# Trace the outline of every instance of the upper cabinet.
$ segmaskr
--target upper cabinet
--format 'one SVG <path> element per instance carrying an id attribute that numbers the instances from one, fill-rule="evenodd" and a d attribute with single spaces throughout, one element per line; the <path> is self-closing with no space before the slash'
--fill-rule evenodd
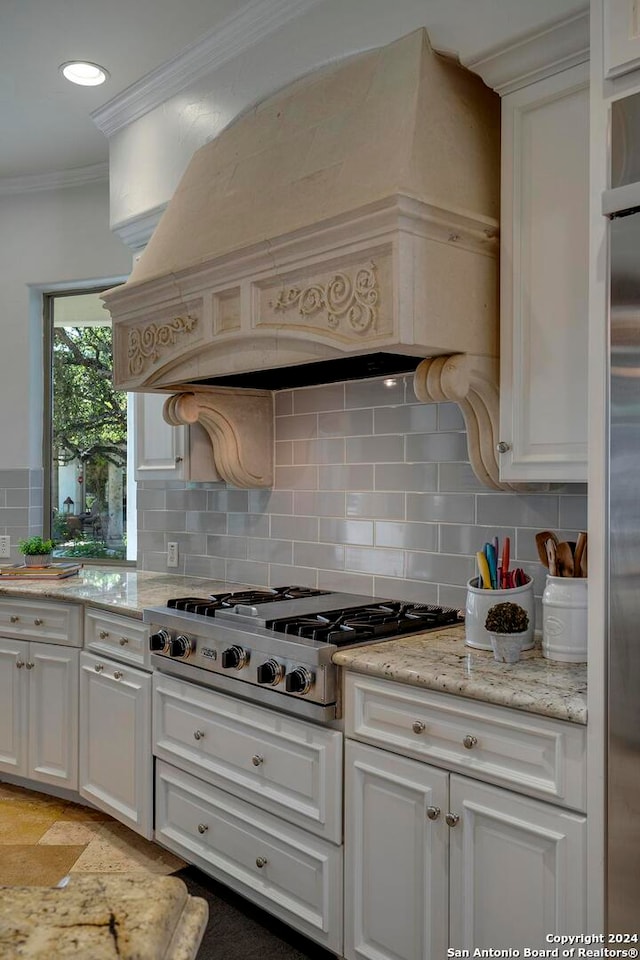
<path id="1" fill-rule="evenodd" d="M 500 480 L 514 482 L 564 482 L 587 480 L 587 389 L 589 177 L 589 66 L 583 63 L 504 95 L 502 103 L 501 321 L 500 408 L 499 452 Z"/>
<path id="2" fill-rule="evenodd" d="M 202 426 L 197 423 L 181 426 L 172 426 L 162 417 L 166 395 L 139 393 L 134 396 L 136 467 L 136 479 L 172 479 L 186 481 L 216 481 L 220 479 L 214 463 L 211 445 Z"/>
<path id="3" fill-rule="evenodd" d="M 627 73 L 640 67 L 640 8 L 636 0 L 604 0 L 604 24 L 603 53 L 605 78 L 613 78 Z"/>

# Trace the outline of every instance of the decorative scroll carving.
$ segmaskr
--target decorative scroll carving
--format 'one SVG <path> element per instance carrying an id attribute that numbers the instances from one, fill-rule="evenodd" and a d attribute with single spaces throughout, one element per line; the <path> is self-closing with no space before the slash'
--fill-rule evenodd
<path id="1" fill-rule="evenodd" d="M 293 286 L 282 290 L 276 301 L 270 301 L 270 306 L 277 311 L 285 311 L 297 305 L 300 316 L 309 316 L 326 309 L 328 326 L 336 329 L 341 318 L 345 318 L 349 326 L 359 334 L 376 327 L 380 294 L 376 265 L 372 260 L 368 267 L 362 267 L 357 270 L 353 279 L 347 272 L 339 272 L 325 284 L 312 284 L 303 288 Z"/>
<path id="2" fill-rule="evenodd" d="M 273 396 L 270 391 L 222 388 L 183 392 L 169 397 L 164 403 L 163 418 L 171 425 L 200 423 L 211 440 L 215 468 L 221 479 L 237 487 L 248 488 L 271 487 L 274 481 L 273 469 Z"/>
<path id="3" fill-rule="evenodd" d="M 130 330 L 128 340 L 128 370 L 130 375 L 136 376 L 142 373 L 147 363 L 157 361 L 160 348 L 174 345 L 178 335 L 191 332 L 198 322 L 196 318 L 188 315 L 183 317 L 177 317 L 170 321 L 161 325 L 152 323 L 141 329 L 135 328 Z"/>
<path id="4" fill-rule="evenodd" d="M 522 490 L 524 486 L 500 481 L 496 452 L 496 444 L 498 440 L 499 406 L 496 361 L 487 358 L 470 355 L 457 354 L 426 359 L 419 364 L 414 375 L 414 390 L 418 399 L 424 402 L 455 401 L 461 409 L 467 430 L 469 459 L 477 478 L 487 486 L 497 490 Z"/>

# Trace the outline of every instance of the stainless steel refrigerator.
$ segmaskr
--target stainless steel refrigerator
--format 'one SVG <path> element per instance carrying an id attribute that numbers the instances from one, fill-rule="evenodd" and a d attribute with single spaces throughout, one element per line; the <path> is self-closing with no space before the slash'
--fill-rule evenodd
<path id="1" fill-rule="evenodd" d="M 640 933 L 640 93 L 613 102 L 611 117 L 611 144 L 610 189 L 605 196 L 604 211 L 609 217 L 610 285 L 609 336 L 608 605 L 608 658 L 607 815 L 607 919 L 609 932 Z"/>

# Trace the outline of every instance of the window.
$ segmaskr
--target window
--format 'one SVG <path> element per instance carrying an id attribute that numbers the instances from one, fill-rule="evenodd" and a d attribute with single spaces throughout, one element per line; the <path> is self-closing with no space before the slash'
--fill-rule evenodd
<path id="1" fill-rule="evenodd" d="M 50 535 L 56 543 L 55 555 L 117 562 L 135 558 L 135 544 L 128 544 L 127 515 L 135 495 L 135 484 L 127 482 L 127 393 L 113 389 L 112 381 L 112 335 L 110 318 L 99 297 L 100 290 L 45 294 L 45 428 L 44 432 L 45 466 L 45 535 Z"/>

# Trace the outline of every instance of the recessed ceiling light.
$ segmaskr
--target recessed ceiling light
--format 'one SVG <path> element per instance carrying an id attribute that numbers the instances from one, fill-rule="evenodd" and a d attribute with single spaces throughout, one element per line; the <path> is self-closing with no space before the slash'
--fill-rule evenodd
<path id="1" fill-rule="evenodd" d="M 93 86 L 99 85 L 105 82 L 109 75 L 108 71 L 103 67 L 97 64 L 85 61 L 71 61 L 61 64 L 60 69 L 66 79 L 74 83 L 82 85 Z"/>

